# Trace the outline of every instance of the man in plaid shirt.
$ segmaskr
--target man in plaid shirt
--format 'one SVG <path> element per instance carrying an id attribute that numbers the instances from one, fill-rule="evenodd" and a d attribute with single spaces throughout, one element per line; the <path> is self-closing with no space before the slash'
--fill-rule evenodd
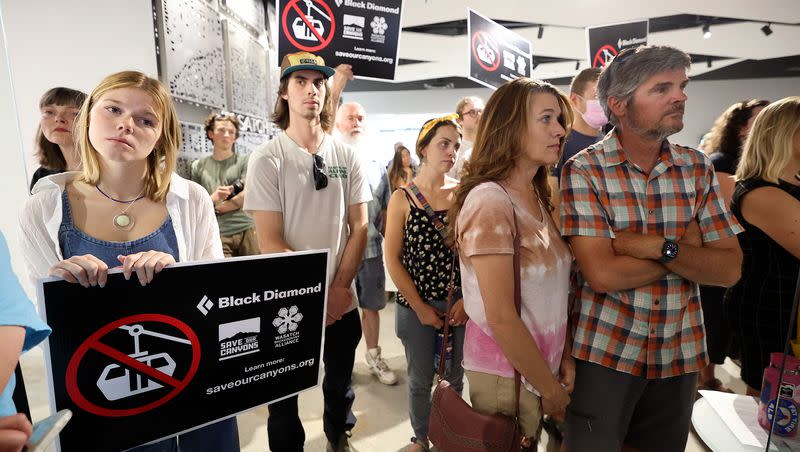
<path id="1" fill-rule="evenodd" d="M 602 141 L 582 151 L 563 166 L 561 181 L 561 212 L 562 234 L 569 239 L 579 267 L 573 316 L 574 337 L 572 353 L 576 360 L 576 382 L 566 421 L 566 444 L 569 451 L 618 451 L 624 446 L 650 451 L 684 451 L 699 370 L 707 365 L 705 338 L 698 284 L 731 286 L 740 278 L 742 255 L 735 235 L 742 230 L 723 202 L 711 162 L 701 152 L 669 143 L 667 137 L 682 130 L 689 55 L 667 46 L 646 46 L 623 51 L 605 68 L 598 81 L 598 95 L 604 110 L 615 127 Z"/>

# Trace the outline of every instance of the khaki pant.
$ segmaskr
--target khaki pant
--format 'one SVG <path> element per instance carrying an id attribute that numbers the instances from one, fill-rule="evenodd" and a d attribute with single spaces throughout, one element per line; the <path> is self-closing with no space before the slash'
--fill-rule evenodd
<path id="1" fill-rule="evenodd" d="M 227 236 L 221 236 L 223 251 L 225 257 L 233 257 L 255 255 L 261 254 L 254 226 L 242 232 Z"/>
<path id="2" fill-rule="evenodd" d="M 473 408 L 477 411 L 484 414 L 501 414 L 513 417 L 515 413 L 515 396 L 514 392 L 515 384 L 514 379 L 475 371 L 465 370 L 469 383 L 470 400 Z M 520 385 L 520 408 L 519 423 L 523 435 L 535 442 L 539 437 L 542 415 L 540 398 Z"/>

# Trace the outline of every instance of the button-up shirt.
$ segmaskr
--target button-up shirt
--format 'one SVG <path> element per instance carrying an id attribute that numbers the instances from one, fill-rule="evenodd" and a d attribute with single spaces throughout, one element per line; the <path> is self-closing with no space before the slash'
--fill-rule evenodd
<path id="1" fill-rule="evenodd" d="M 701 152 L 664 141 L 658 161 L 649 174 L 627 159 L 615 132 L 611 131 L 603 140 L 578 154 L 563 166 L 561 181 L 561 219 L 563 235 L 614 238 L 616 230 L 663 236 L 676 241 L 682 238 L 691 220 L 697 220 L 704 242 L 716 241 L 740 233 L 742 229 L 726 207 L 710 160 Z M 573 356 L 623 372 L 648 378 L 664 378 L 698 371 L 707 365 L 706 346 L 698 284 L 673 273 L 642 287 L 605 293 L 596 293 L 578 271 L 575 304 L 572 315 L 574 333 Z"/>

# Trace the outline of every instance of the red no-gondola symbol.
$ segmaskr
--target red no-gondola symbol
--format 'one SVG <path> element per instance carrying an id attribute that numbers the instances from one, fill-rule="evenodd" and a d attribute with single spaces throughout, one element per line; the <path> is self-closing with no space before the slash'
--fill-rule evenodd
<path id="1" fill-rule="evenodd" d="M 176 318 L 159 314 L 141 314 L 123 318 L 109 324 L 100 329 L 87 338 L 78 348 L 68 363 L 66 374 L 66 386 L 68 394 L 78 407 L 98 416 L 111 417 L 122 417 L 140 414 L 158 407 L 175 397 L 189 384 L 199 367 L 201 351 L 198 337 L 190 327 Z M 170 386 L 172 391 L 158 399 L 134 408 L 118 409 L 102 407 L 88 400 L 82 393 L 77 381 L 77 373 L 82 361 L 90 349 L 108 357 L 114 363 L 106 366 L 97 382 L 97 386 L 108 400 L 113 401 L 143 392 Z M 166 352 L 148 356 L 139 352 L 138 338 L 139 334 L 148 334 L 156 337 L 186 344 L 191 347 L 192 357 L 190 367 L 181 380 L 172 376 L 176 366 L 175 362 Z M 136 351 L 133 355 L 128 355 L 100 341 L 107 335 L 116 329 L 125 329 L 134 338 Z M 186 338 L 180 338 L 146 330 L 138 323 L 145 322 L 166 324 L 178 329 Z M 135 378 L 137 385 L 136 389 L 131 390 L 128 381 Z M 158 359 L 165 364 L 158 365 L 153 362 Z M 116 376 L 112 372 L 121 374 Z"/>
<path id="2" fill-rule="evenodd" d="M 478 64 L 484 69 L 490 72 L 497 70 L 500 64 L 501 56 L 499 46 L 493 38 L 487 33 L 483 31 L 478 31 L 473 34 L 471 42 L 471 47 L 472 53 Z"/>
<path id="3" fill-rule="evenodd" d="M 288 40 L 299 50 L 313 52 L 323 49 L 331 42 L 335 31 L 335 19 L 331 9 L 323 0 L 303 0 L 307 12 L 303 12 L 298 4 L 300 0 L 290 0 L 284 7 L 281 21 L 282 31 Z M 294 11 L 297 15 L 290 23 L 289 16 L 289 11 Z"/>
<path id="4" fill-rule="evenodd" d="M 603 68 L 618 54 L 618 50 L 612 45 L 605 44 L 598 51 L 594 57 L 592 64 L 592 68 Z"/>

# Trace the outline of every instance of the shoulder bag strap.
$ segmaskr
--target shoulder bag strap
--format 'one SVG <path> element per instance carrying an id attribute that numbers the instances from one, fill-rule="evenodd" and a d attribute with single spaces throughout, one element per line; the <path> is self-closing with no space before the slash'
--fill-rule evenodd
<path id="1" fill-rule="evenodd" d="M 427 215 L 433 224 L 434 227 L 446 243 L 446 227 L 433 210 L 426 199 L 422 194 L 416 184 L 412 180 L 408 185 L 425 211 Z"/>
<path id="2" fill-rule="evenodd" d="M 458 251 L 456 246 L 453 250 L 453 254 L 451 264 L 451 269 L 450 276 L 447 288 L 448 288 L 446 311 L 446 315 L 444 323 L 444 327 L 443 338 L 441 346 L 437 375 L 437 382 L 441 382 L 445 377 L 444 373 L 446 360 L 446 348 L 450 331 L 450 326 L 447 317 L 452 307 L 455 284 L 455 276 L 458 264 L 457 257 Z"/>

